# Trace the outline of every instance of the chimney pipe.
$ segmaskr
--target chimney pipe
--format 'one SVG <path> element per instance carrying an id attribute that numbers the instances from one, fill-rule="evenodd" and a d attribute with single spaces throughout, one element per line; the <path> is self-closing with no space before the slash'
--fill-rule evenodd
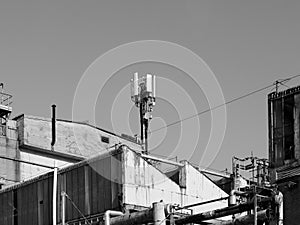
<path id="1" fill-rule="evenodd" d="M 51 146 L 54 147 L 56 140 L 56 106 L 54 103 L 52 106 L 52 137 Z"/>

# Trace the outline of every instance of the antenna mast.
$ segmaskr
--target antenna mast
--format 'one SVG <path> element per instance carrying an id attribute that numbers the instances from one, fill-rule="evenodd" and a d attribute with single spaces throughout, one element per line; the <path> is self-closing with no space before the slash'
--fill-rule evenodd
<path id="1" fill-rule="evenodd" d="M 148 132 L 149 122 L 152 118 L 151 112 L 153 111 L 153 108 L 155 104 L 156 90 L 156 76 L 151 74 L 146 74 L 146 76 L 139 78 L 138 74 L 137 72 L 133 74 L 133 79 L 131 79 L 131 99 L 135 104 L 135 106 L 139 108 L 140 114 L 141 137 L 141 143 L 143 147 L 144 145 L 144 151 L 147 155 L 148 153 Z"/>

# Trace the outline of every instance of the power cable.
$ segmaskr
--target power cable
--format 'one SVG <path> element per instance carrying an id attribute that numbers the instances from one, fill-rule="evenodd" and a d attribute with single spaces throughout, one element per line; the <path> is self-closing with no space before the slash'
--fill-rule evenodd
<path id="1" fill-rule="evenodd" d="M 210 112 L 217 109 L 221 107 L 232 103 L 239 100 L 247 97 L 256 93 L 260 92 L 273 86 L 273 84 L 269 85 L 251 92 L 248 93 L 239 97 L 233 99 L 224 103 L 211 108 L 209 108 L 198 113 L 187 117 L 183 119 L 173 122 L 165 126 L 155 129 L 151 131 L 148 132 L 150 133 L 154 133 L 160 130 L 164 129 L 182 122 L 199 116 L 206 113 Z"/>
<path id="2" fill-rule="evenodd" d="M 65 194 L 68 199 L 69 199 L 73 206 L 80 214 L 85 221 L 90 225 L 91 225 L 91 224 L 81 211 L 72 200 L 66 192 Z"/>
<path id="3" fill-rule="evenodd" d="M 168 218 L 168 217 L 172 215 L 173 213 L 172 212 L 168 214 L 159 224 L 160 225 L 163 223 L 164 223 L 164 220 L 165 222 Z"/>
<path id="4" fill-rule="evenodd" d="M 212 111 L 217 109 L 221 107 L 232 103 L 247 97 L 257 93 L 265 90 L 275 85 L 274 84 L 274 83 L 258 89 L 250 92 L 241 96 L 235 98 L 222 104 L 216 106 L 205 110 L 177 121 L 175 121 L 165 126 L 149 131 L 149 134 L 154 133 L 161 130 L 177 124 L 190 119 L 197 117 L 201 115 Z M 300 77 L 300 74 L 298 75 L 293 76 L 283 79 L 280 80 L 280 83 L 287 82 L 295 78 Z"/>

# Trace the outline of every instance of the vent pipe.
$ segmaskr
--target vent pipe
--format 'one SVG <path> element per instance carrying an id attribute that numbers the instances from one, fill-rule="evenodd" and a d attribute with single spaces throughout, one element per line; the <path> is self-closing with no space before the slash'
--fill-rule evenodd
<path id="1" fill-rule="evenodd" d="M 53 179 L 53 187 L 52 212 L 52 217 L 53 225 L 56 225 L 57 223 L 57 185 L 58 169 L 56 166 L 56 162 L 54 158 L 54 162 Z M 54 147 L 56 140 L 56 106 L 54 103 L 52 106 L 52 138 L 51 145 L 52 151 L 54 151 Z"/>
<path id="2" fill-rule="evenodd" d="M 52 149 L 53 151 L 54 144 L 55 146 L 56 138 L 56 106 L 54 103 L 52 106 L 52 139 L 51 143 Z"/>

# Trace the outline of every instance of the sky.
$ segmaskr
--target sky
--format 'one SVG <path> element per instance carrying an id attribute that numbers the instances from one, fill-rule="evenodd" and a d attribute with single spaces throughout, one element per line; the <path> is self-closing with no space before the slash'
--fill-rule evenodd
<path id="1" fill-rule="evenodd" d="M 199 56 L 208 66 L 218 81 L 226 101 L 230 100 L 271 84 L 276 80 L 299 74 L 300 68 L 299 60 L 300 56 L 300 2 L 296 0 L 281 1 L 277 0 L 226 0 L 222 1 L 212 0 L 185 1 L 171 0 L 150 1 L 134 0 L 85 1 L 75 0 L 34 0 L 12 1 L 0 2 L 0 80 L 5 86 L 5 91 L 13 95 L 13 117 L 22 113 L 45 117 L 51 117 L 50 105 L 56 104 L 59 118 L 73 120 L 73 103 L 78 85 L 92 63 L 108 51 L 126 43 L 145 40 L 158 40 L 177 44 L 190 50 Z M 85 117 L 80 119 L 92 121 L 98 126 L 117 133 L 139 134 L 138 112 L 131 101 L 128 84 L 133 72 L 137 71 L 141 74 L 154 73 L 159 77 L 157 87 L 157 102 L 149 130 L 153 130 L 207 109 L 209 105 L 204 91 L 195 84 L 185 72 L 173 66 L 157 62 L 141 62 L 122 68 L 114 74 L 98 74 L 110 78 L 101 90 L 94 108 L 83 109 L 93 113 L 95 118 Z M 267 95 L 272 89 L 264 91 L 227 105 L 226 134 L 217 155 L 208 166 L 221 170 L 226 168 L 231 169 L 231 156 L 245 157 L 252 154 L 262 157 L 267 157 L 268 148 L 267 111 Z M 187 159 L 198 165 L 201 161 L 211 127 L 211 114 L 208 113 L 152 134 L 150 138 L 150 147 L 154 154 L 164 155 L 173 157 L 175 153 L 181 159 Z M 294 87 L 299 84 L 300 80 L 294 80 L 286 84 Z M 178 151 L 173 152 L 178 144 Z"/>

